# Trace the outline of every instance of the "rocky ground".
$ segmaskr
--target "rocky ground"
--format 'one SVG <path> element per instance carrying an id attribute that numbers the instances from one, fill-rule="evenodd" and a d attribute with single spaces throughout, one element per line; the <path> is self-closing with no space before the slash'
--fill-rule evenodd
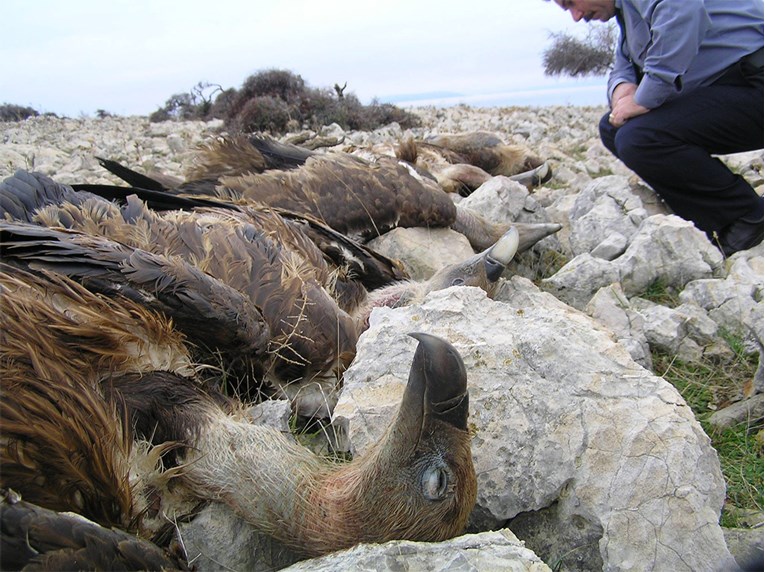
<path id="1" fill-rule="evenodd" d="M 471 415 L 476 427 L 474 454 L 479 472 L 479 500 L 472 524 L 474 531 L 510 528 L 551 567 L 559 562 L 563 569 L 644 569 L 634 559 L 649 559 L 657 569 L 703 569 L 703 563 L 726 564 L 718 518 L 726 491 L 710 442 L 675 390 L 653 371 L 652 349 L 691 363 L 731 358 L 726 335 L 732 334 L 753 352 L 763 351 L 763 246 L 725 259 L 694 226 L 673 216 L 651 191 L 603 148 L 597 137 L 597 123 L 605 107 L 416 108 L 424 125 L 405 133 L 396 124 L 371 132 L 344 132 L 335 125 L 301 137 L 320 137 L 345 145 L 364 146 L 448 132 L 490 131 L 551 161 L 554 179 L 532 192 L 504 177 L 496 177 L 462 203 L 493 219 L 560 222 L 564 229 L 523 257 L 505 276 L 506 286 L 495 301 L 480 300 L 479 293 L 437 294 L 414 308 L 379 313 L 361 343 L 335 418 L 350 450 L 361 451 L 380 430 L 366 413 L 390 390 L 390 408 L 398 401 L 396 386 L 370 391 L 359 381 L 376 377 L 382 349 L 390 345 L 392 355 L 406 355 L 394 324 L 416 320 L 455 336 L 475 379 L 471 392 Z M 137 169 L 182 176 L 198 143 L 221 132 L 219 123 L 185 122 L 149 123 L 145 117 L 63 119 L 44 117 L 0 125 L 0 178 L 19 168 L 41 171 L 64 183 L 120 183 L 98 165 L 96 157 L 114 159 Z M 499 536 L 469 535 L 437 550 L 442 566 L 462 564 L 466 549 L 476 554 L 472 569 L 487 570 L 503 558 L 519 559 L 518 570 L 543 570 L 546 566 L 507 531 Z M 762 434 L 762 363 L 756 375 L 723 399 L 713 422 L 722 427 L 744 422 Z M 432 561 L 429 551 L 396 545 L 383 552 L 357 552 L 342 562 L 303 562 L 300 569 L 363 568 L 381 557 Z M 436 252 L 453 253 L 456 235 L 415 237 L 423 248 L 406 256 L 410 268 L 431 267 Z M 763 157 L 760 151 L 723 158 L 763 193 Z M 646 294 L 657 283 L 675 292 L 675 304 L 660 303 Z M 753 546 L 746 532 L 725 532 L 730 551 L 742 536 L 744 552 Z M 762 514 L 749 518 L 761 548 Z M 228 543 L 216 558 L 235 551 Z M 470 310 L 470 316 L 454 321 L 454 315 Z M 390 368 L 406 371 L 406 360 Z M 583 544 L 576 557 L 563 557 Z M 199 552 L 213 553 L 216 549 L 204 545 Z M 396 248 L 380 242 L 376 249 Z"/>

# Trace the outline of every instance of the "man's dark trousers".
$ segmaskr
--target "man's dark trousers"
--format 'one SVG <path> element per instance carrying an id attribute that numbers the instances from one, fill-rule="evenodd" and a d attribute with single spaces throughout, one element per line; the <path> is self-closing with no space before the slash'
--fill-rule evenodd
<path id="1" fill-rule="evenodd" d="M 601 139 L 606 147 L 656 191 L 677 215 L 694 222 L 696 226 L 710 235 L 742 217 L 755 220 L 763 214 L 763 201 L 741 176 L 733 173 L 718 159 L 709 155 L 722 155 L 763 148 L 763 93 L 761 68 L 759 83 L 745 78 L 738 64 L 718 81 L 707 87 L 698 88 L 689 94 L 668 102 L 646 114 L 629 119 L 621 128 L 615 128 L 609 123 L 607 113 L 599 124 Z"/>

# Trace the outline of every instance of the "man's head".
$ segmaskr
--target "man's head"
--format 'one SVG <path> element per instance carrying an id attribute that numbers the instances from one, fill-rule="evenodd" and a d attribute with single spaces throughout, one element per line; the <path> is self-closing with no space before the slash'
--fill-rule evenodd
<path id="1" fill-rule="evenodd" d="M 570 13 L 575 22 L 582 20 L 588 22 L 594 19 L 599 21 L 606 22 L 614 16 L 616 11 L 615 0 L 553 0 L 559 6 Z"/>

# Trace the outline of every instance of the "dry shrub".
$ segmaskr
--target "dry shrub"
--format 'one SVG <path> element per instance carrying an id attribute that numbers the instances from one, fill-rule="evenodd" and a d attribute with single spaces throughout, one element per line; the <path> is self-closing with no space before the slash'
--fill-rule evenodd
<path id="1" fill-rule="evenodd" d="M 27 106 L 23 106 L 5 103 L 0 106 L 0 121 L 5 122 L 10 122 L 21 121 L 31 117 L 35 117 L 39 115 L 39 112 L 32 108 Z"/>
<path id="2" fill-rule="evenodd" d="M 316 130 L 325 125 L 336 123 L 346 130 L 372 130 L 392 122 L 398 122 L 402 128 L 416 127 L 420 124 L 417 116 L 390 104 L 381 104 L 376 101 L 364 106 L 353 93 L 345 93 L 345 86 L 319 89 L 309 87 L 302 77 L 286 70 L 268 69 L 257 73 L 245 79 L 240 89 L 223 89 L 217 86 L 215 100 L 202 89 L 212 86 L 201 82 L 188 94 L 177 94 L 168 99 L 165 106 L 150 116 L 150 121 L 162 121 L 170 119 L 223 119 L 225 128 L 232 132 L 269 132 L 277 136 L 292 128 L 310 128 Z"/>

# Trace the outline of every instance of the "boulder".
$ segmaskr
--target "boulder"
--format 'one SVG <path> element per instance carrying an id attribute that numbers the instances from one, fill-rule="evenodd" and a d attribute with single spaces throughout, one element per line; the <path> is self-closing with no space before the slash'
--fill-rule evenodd
<path id="1" fill-rule="evenodd" d="M 578 194 L 569 215 L 571 228 L 570 245 L 574 255 L 590 252 L 614 234 L 619 235 L 628 241 L 637 231 L 641 223 L 647 216 L 641 200 L 631 192 L 627 178 L 622 176 L 607 176 L 596 179 Z"/>
<path id="2" fill-rule="evenodd" d="M 439 572 L 445 570 L 457 570 L 469 572 L 494 572 L 500 570 L 508 572 L 549 572 L 550 568 L 537 556 L 523 545 L 511 531 L 505 529 L 496 531 L 465 535 L 449 541 L 434 543 L 403 541 L 393 541 L 382 544 L 366 544 L 318 558 L 301 562 L 284 569 L 284 572 L 334 572 L 340 570 L 351 570 L 355 572 L 376 572 L 380 570 L 415 570 L 423 572 Z"/>
<path id="3" fill-rule="evenodd" d="M 447 228 L 435 228 L 431 229 L 420 227 L 415 228 L 396 228 L 384 234 L 369 241 L 367 245 L 377 252 L 393 259 L 399 259 L 411 279 L 420 281 L 428 279 L 438 270 L 446 265 L 461 262 L 473 256 L 474 252 L 467 238 L 462 234 Z"/>
<path id="4" fill-rule="evenodd" d="M 723 257 L 717 248 L 711 244 L 704 234 L 691 223 L 673 215 L 654 215 L 644 220 L 633 237 L 625 253 L 614 261 L 619 267 L 625 293 L 630 296 L 645 292 L 648 287 L 658 281 L 666 286 L 680 290 L 689 282 L 696 279 L 721 276 Z"/>
<path id="5" fill-rule="evenodd" d="M 597 258 L 586 252 L 578 255 L 561 268 L 556 274 L 542 281 L 543 287 L 560 299 L 582 310 L 597 290 L 614 282 L 620 282 L 625 294 L 630 297 L 644 293 L 653 283 L 660 282 L 666 286 L 680 290 L 688 283 L 700 279 L 719 277 L 722 272 L 723 259 L 721 254 L 693 224 L 673 215 L 658 215 L 646 217 L 632 236 L 629 244 L 623 254 L 612 260 Z M 599 241 L 592 248 L 597 248 L 603 241 Z"/>
<path id="6" fill-rule="evenodd" d="M 619 283 L 614 283 L 599 290 L 591 299 L 585 308 L 585 312 L 606 326 L 609 330 L 613 332 L 616 338 L 627 350 L 635 361 L 648 369 L 652 369 L 652 359 L 648 342 L 644 329 L 644 319 L 640 313 L 633 310 Z"/>
<path id="7" fill-rule="evenodd" d="M 763 326 L 763 245 L 761 244 L 749 251 L 735 254 L 730 260 L 727 276 L 721 277 L 700 278 L 687 283 L 679 295 L 680 301 L 693 303 L 704 309 L 710 318 L 717 323 L 719 327 L 737 335 L 747 338 L 762 336 Z"/>
<path id="8" fill-rule="evenodd" d="M 551 222 L 545 210 L 538 202 L 525 186 L 505 176 L 494 176 L 460 202 L 460 206 L 479 212 L 488 220 L 499 223 L 506 223 L 510 221 L 529 222 Z"/>
<path id="9" fill-rule="evenodd" d="M 475 288 L 452 288 L 430 294 L 422 304 L 400 309 L 375 309 L 369 330 L 360 337 L 358 356 L 345 376 L 345 389 L 335 410 L 335 422 L 348 433 L 348 449 L 361 453 L 387 428 L 402 395 L 415 342 L 405 333 L 421 330 L 445 337 L 460 351 L 469 373 L 470 425 L 475 433 L 473 451 L 479 483 L 478 502 L 470 521 L 473 530 L 508 527 L 551 566 L 558 563 L 571 570 L 718 570 L 732 564 L 718 521 L 726 491 L 715 450 L 679 393 L 664 380 L 641 367 L 601 324 L 541 291 L 526 279 L 515 277 L 504 284 L 494 301 Z"/>

